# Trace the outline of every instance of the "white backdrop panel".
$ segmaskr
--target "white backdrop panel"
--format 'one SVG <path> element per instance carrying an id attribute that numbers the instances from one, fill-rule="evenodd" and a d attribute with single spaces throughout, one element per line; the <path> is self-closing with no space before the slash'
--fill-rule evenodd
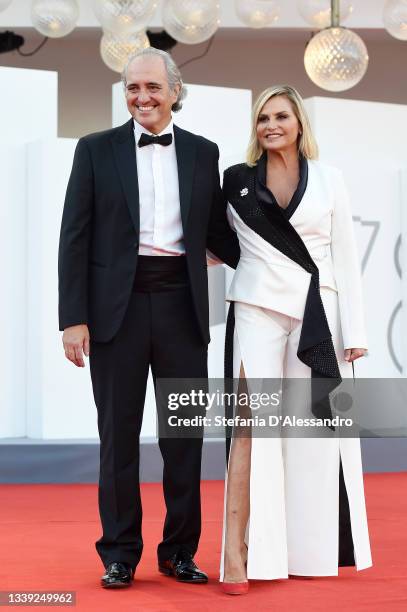
<path id="1" fill-rule="evenodd" d="M 0 67 L 0 131 L 2 143 L 24 143 L 41 138 L 57 137 L 57 100 L 58 76 L 56 72 L 40 70 Z"/>
<path id="2" fill-rule="evenodd" d="M 28 259 L 27 374 L 27 436 L 37 438 L 90 438 L 96 435 L 96 414 L 91 389 L 88 362 L 85 369 L 77 368 L 65 359 L 58 327 L 58 294 L 57 261 L 59 234 L 65 191 L 71 166 L 76 140 L 54 140 L 31 143 L 28 147 L 27 199 L 28 203 Z"/>
<path id="3" fill-rule="evenodd" d="M 407 309 L 405 306 L 407 303 L 407 273 L 401 274 L 401 270 L 407 271 L 407 167 L 400 170 L 401 205 L 401 237 L 402 235 L 400 254 L 400 271 L 402 286 L 402 293 L 400 303 L 401 312 L 400 335 L 402 345 L 401 350 L 401 358 L 403 370 L 403 375 L 406 376 L 407 368 Z"/>
<path id="4" fill-rule="evenodd" d="M 0 183 L 1 187 L 0 210 L 0 259 L 2 263 L 0 311 L 0 326 L 3 349 L 0 356 L 0 437 L 21 437 L 25 435 L 26 427 L 25 403 L 26 305 L 25 269 L 26 259 L 25 239 L 26 235 L 25 202 L 25 183 L 26 163 L 24 146 L 14 147 L 2 145 L 0 149 Z"/>
<path id="5" fill-rule="evenodd" d="M 402 362 L 401 349 L 400 316 L 401 284 L 399 261 L 401 210 L 402 202 L 400 180 L 400 169 L 406 166 L 407 158 L 405 147 L 407 140 L 407 106 L 372 102 L 317 97 L 307 100 L 307 107 L 319 146 L 321 160 L 341 168 L 350 194 L 360 257 L 363 264 L 363 281 L 369 350 L 369 358 L 358 361 L 355 367 L 358 376 L 373 377 L 396 377 L 400 375 Z"/>
<path id="6" fill-rule="evenodd" d="M 399 376 L 402 359 L 400 336 L 401 320 L 400 241 L 402 188 L 401 169 L 407 165 L 403 145 L 407 135 L 407 107 L 402 106 L 321 98 L 306 101 L 320 148 L 321 159 L 343 169 L 351 197 L 357 235 L 364 267 L 363 281 L 365 290 L 370 356 L 358 366 L 358 376 Z M 65 360 L 58 331 L 57 312 L 57 255 L 60 221 L 66 185 L 70 171 L 75 140 L 49 140 L 28 145 L 28 174 L 27 193 L 28 215 L 28 295 L 27 400 L 28 436 L 44 438 L 96 438 L 96 412 L 90 387 L 89 368 L 79 370 Z M 242 118 L 231 120 L 219 128 L 219 137 L 214 136 L 213 115 L 202 115 L 203 96 L 201 92 L 195 99 L 199 126 L 193 130 L 217 141 L 228 165 L 243 159 L 249 131 L 250 99 L 245 95 L 244 107 L 237 102 L 233 106 L 242 110 Z M 10 154 L 11 148 L 3 153 L 1 166 L 9 200 L 21 204 L 13 209 L 15 217 L 4 225 L 2 246 L 4 259 L 13 258 L 13 248 L 24 250 L 23 241 L 18 241 L 19 228 L 24 225 L 21 202 L 24 198 L 20 153 Z M 223 357 L 223 325 L 212 327 L 209 366 L 211 376 L 221 376 Z M 18 312 L 19 297 L 24 295 L 23 284 L 19 289 L 11 286 L 8 310 L 2 309 L 3 317 L 17 329 L 22 315 Z M 155 410 L 153 394 L 150 386 L 142 434 L 144 438 L 155 435 Z M 17 432 L 19 419 L 12 421 L 9 416 L 5 419 Z M 127 110 L 122 103 L 123 114 L 117 123 L 127 120 Z M 191 105 L 191 115 L 193 98 L 191 94 L 182 113 Z M 378 137 L 377 126 L 387 126 Z M 9 209 L 1 207 L 2 220 Z M 231 146 L 236 129 L 238 140 Z M 12 245 L 13 231 L 18 245 Z M 181 114 L 175 119 L 182 126 Z M 17 390 L 15 380 L 9 388 Z"/>
<path id="7" fill-rule="evenodd" d="M 3 263 L 2 284 L 2 299 L 0 303 L 0 328 L 3 341 L 3 349 L 0 359 L 0 438 L 26 436 L 26 224 L 26 152 L 24 143 L 42 137 L 57 137 L 57 72 L 0 67 L 0 132 L 1 136 L 0 169 L 1 196 L 0 203 L 0 256 Z"/>

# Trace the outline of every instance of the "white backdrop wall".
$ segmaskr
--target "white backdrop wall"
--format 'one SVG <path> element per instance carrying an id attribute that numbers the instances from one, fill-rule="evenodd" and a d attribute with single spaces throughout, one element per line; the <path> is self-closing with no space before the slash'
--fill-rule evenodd
<path id="1" fill-rule="evenodd" d="M 1 311 L 3 326 L 9 330 L 8 345 L 14 348 L 20 342 L 13 364 L 5 364 L 6 385 L 2 386 L 1 407 L 4 414 L 1 436 L 8 438 L 26 436 L 39 439 L 82 439 L 97 438 L 97 418 L 92 394 L 88 362 L 85 369 L 79 369 L 65 359 L 58 327 L 57 261 L 59 232 L 65 192 L 71 168 L 76 139 L 56 139 L 56 96 L 40 81 L 36 89 L 40 100 L 42 90 L 51 107 L 48 115 L 43 112 L 38 114 L 37 133 L 21 129 L 21 150 L 13 157 L 11 144 L 4 152 L 4 188 L 9 195 L 2 211 L 8 215 L 2 227 L 4 234 L 5 261 L 15 262 L 10 274 L 6 305 Z M 178 124 L 215 139 L 226 154 L 229 163 L 239 159 L 243 154 L 251 104 L 251 92 L 242 90 L 237 91 L 213 87 L 191 86 L 189 103 L 177 117 Z M 211 318 L 213 323 L 224 322 L 224 272 L 219 265 L 211 274 L 210 284 L 213 288 Z M 146 439 L 155 435 L 155 404 L 151 379 L 148 388 L 141 436 Z M 213 332 L 211 375 L 222 376 L 223 350 L 222 325 Z M 236 101 L 235 121 L 228 125 L 216 116 L 216 111 L 225 99 L 231 104 Z M 121 84 L 116 84 L 118 114 L 116 124 L 128 120 Z M 2 114 L 12 124 L 14 120 L 12 103 L 9 99 Z M 237 138 L 233 133 L 235 124 L 244 127 Z M 198 131 L 195 127 L 197 116 L 201 117 Z M 16 78 L 24 76 L 21 71 L 15 70 Z M 22 158 L 24 162 L 20 173 L 18 164 Z M 10 202 L 20 205 L 18 209 L 11 207 Z M 17 277 L 19 287 L 13 288 Z M 13 71 L 8 68 L 7 79 Z M 18 376 L 22 369 L 25 377 Z M 205 114 L 201 113 L 203 108 L 209 111 Z M 17 113 L 24 114 L 19 107 Z M 17 163 L 18 168 L 11 171 Z"/>
<path id="2" fill-rule="evenodd" d="M 3 286 L 5 299 L 0 304 L 1 329 L 6 339 L 7 350 L 2 353 L 0 395 L 1 437 L 27 436 L 52 439 L 96 438 L 96 413 L 91 392 L 89 369 L 79 370 L 64 358 L 57 323 L 57 248 L 65 188 L 70 171 L 75 140 L 56 139 L 56 74 L 27 75 L 25 71 L 4 71 L 0 69 L 0 86 L 21 88 L 20 104 L 0 100 L 0 125 L 11 140 L 0 149 L 0 176 L 2 183 L 0 252 L 4 266 Z M 402 295 L 399 240 L 402 217 L 402 172 L 407 166 L 403 144 L 406 140 L 407 106 L 321 98 L 306 101 L 321 150 L 321 160 L 343 168 L 350 194 L 363 263 L 370 355 L 358 368 L 358 375 L 400 376 L 403 358 L 400 337 L 400 301 Z M 222 154 L 221 167 L 242 160 L 249 132 L 251 92 L 190 85 L 190 97 L 175 122 L 218 141 Z M 212 340 L 210 347 L 210 376 L 222 376 L 223 352 L 223 317 L 216 314 L 224 298 L 224 283 L 221 267 L 211 273 L 215 295 L 212 300 Z M 141 435 L 148 437 L 155 434 L 155 409 L 151 388 Z M 121 85 L 117 83 L 112 94 L 116 100 L 114 123 L 128 120 Z M 39 118 L 24 130 L 24 89 L 30 78 L 30 103 Z M 228 120 L 219 112 L 219 108 L 228 108 Z M 16 132 L 9 128 L 13 123 L 17 126 Z M 42 141 L 26 143 L 36 138 Z M 237 113 L 230 118 L 231 109 Z"/>
<path id="3" fill-rule="evenodd" d="M 27 410 L 27 436 L 34 438 L 60 438 L 95 437 L 96 418 L 89 378 L 89 368 L 77 368 L 66 360 L 58 330 L 58 295 L 57 258 L 60 226 L 65 192 L 73 157 L 76 141 L 68 139 L 52 139 L 33 142 L 27 145 L 27 202 L 28 206 L 27 215 L 28 234 L 27 249 Z"/>
<path id="4" fill-rule="evenodd" d="M 388 378 L 401 376 L 403 362 L 401 336 L 401 275 L 400 264 L 401 212 L 406 204 L 401 192 L 400 170 L 407 166 L 407 156 L 405 144 L 407 140 L 407 106 L 403 105 L 322 98 L 314 98 L 308 101 L 307 106 L 320 150 L 320 159 L 342 169 L 350 193 L 356 233 L 363 267 L 363 281 L 369 350 L 369 357 L 356 363 L 355 368 L 359 376 Z"/>
<path id="5" fill-rule="evenodd" d="M 402 308 L 403 304 L 407 304 L 407 217 L 407 163 L 400 171 L 401 213 L 401 238 L 400 261 L 400 268 L 399 272 L 401 279 L 401 297 L 400 301 L 401 319 L 400 331 L 401 343 L 401 354 L 403 370 L 403 375 L 406 376 L 407 366 L 407 308 Z M 404 275 L 402 272 L 404 269 Z"/>
<path id="6" fill-rule="evenodd" d="M 25 143 L 38 138 L 57 137 L 57 74 L 53 72 L 0 67 L 0 132 L 1 136 L 0 159 L 0 260 L 2 264 L 0 314 L 0 330 L 4 348 L 0 354 L 0 437 L 17 437 L 26 435 L 26 306 L 27 302 L 26 285 L 26 209 L 27 199 Z"/>
<path id="7" fill-rule="evenodd" d="M 26 204 L 25 174 L 26 168 L 25 149 L 23 145 L 17 146 L 2 144 L 0 148 L 0 183 L 1 187 L 0 208 L 0 259 L 2 266 L 0 300 L 0 330 L 3 347 L 0 357 L 0 437 L 9 437 L 24 436 L 26 429 L 26 415 L 25 410 L 26 394 L 26 291 L 25 278 L 26 250 L 25 246 L 26 224 L 25 208 Z"/>

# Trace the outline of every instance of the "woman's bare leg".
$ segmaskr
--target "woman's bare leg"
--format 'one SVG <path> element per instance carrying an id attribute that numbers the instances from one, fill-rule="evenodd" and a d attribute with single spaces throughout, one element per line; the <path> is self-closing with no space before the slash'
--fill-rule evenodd
<path id="1" fill-rule="evenodd" d="M 250 500 L 249 490 L 250 484 L 251 441 L 250 428 L 240 428 L 234 435 L 228 466 L 228 478 L 226 502 L 226 524 L 225 543 L 224 582 L 240 582 L 247 579 L 246 569 L 247 553 L 247 548 L 244 541 L 247 523 L 249 518 Z M 244 368 L 241 364 L 239 387 L 239 394 L 247 393 Z M 250 407 L 243 411 L 245 416 L 250 416 Z M 241 409 L 238 413 L 243 416 Z"/>

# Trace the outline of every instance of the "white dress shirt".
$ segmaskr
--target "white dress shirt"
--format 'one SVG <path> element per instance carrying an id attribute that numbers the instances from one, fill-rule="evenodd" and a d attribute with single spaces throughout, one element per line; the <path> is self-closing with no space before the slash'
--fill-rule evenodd
<path id="1" fill-rule="evenodd" d="M 173 137 L 172 144 L 167 147 L 156 143 L 139 148 L 138 142 L 142 133 L 153 135 L 134 120 L 134 128 L 136 151 L 140 209 L 140 234 L 139 255 L 156 255 L 160 256 L 181 255 L 185 253 L 180 206 L 177 159 L 174 139 L 173 120 L 159 135 L 170 132 Z"/>

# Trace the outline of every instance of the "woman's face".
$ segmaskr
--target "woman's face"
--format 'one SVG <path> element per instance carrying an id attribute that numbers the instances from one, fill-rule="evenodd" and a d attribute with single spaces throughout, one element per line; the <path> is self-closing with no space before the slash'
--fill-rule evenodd
<path id="1" fill-rule="evenodd" d="M 257 136 L 260 146 L 267 151 L 275 151 L 288 150 L 293 147 L 297 150 L 297 141 L 301 128 L 298 120 L 293 110 L 291 103 L 287 97 L 283 95 L 279 95 L 271 98 L 266 102 L 259 113 L 257 125 Z"/>

